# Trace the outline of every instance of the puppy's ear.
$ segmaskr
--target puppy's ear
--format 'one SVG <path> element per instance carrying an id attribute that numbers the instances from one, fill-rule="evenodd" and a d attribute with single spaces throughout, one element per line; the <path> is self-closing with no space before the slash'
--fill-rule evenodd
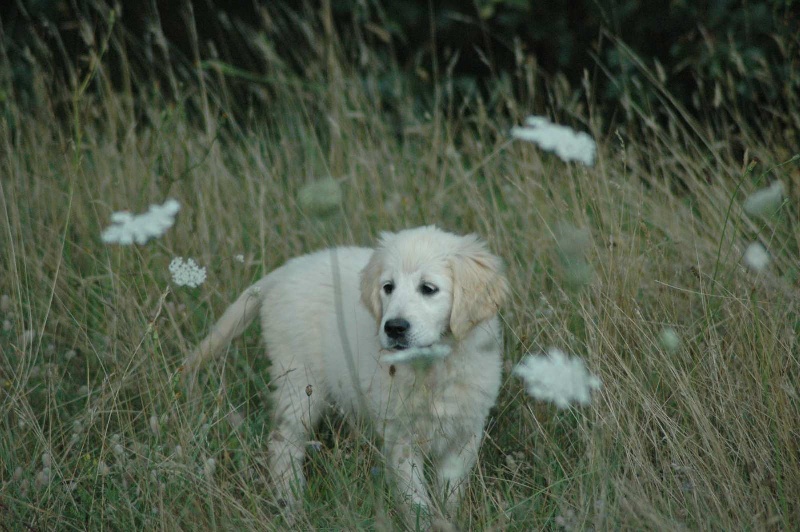
<path id="1" fill-rule="evenodd" d="M 455 338 L 462 338 L 477 324 L 494 316 L 505 302 L 508 291 L 508 285 L 504 272 L 502 260 L 488 251 L 484 242 L 475 235 L 462 236 L 461 245 L 451 259 L 451 264 L 453 279 L 453 302 L 450 319 L 450 328 Z"/>
<path id="2" fill-rule="evenodd" d="M 361 300 L 376 320 L 380 320 L 382 315 L 382 305 L 380 297 L 380 278 L 383 268 L 383 257 L 380 249 L 376 249 L 373 253 L 369 261 L 360 274 L 361 278 L 360 282 Z"/>

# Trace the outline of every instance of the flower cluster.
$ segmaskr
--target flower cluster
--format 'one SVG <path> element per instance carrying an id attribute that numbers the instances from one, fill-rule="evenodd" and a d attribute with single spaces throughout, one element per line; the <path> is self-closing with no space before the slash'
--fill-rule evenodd
<path id="1" fill-rule="evenodd" d="M 510 134 L 515 138 L 533 143 L 545 150 L 553 152 L 565 162 L 576 161 L 580 162 L 587 166 L 593 166 L 596 152 L 596 144 L 590 135 L 584 132 L 576 132 L 570 128 L 550 123 L 546 118 L 538 116 L 531 116 L 526 119 L 524 127 L 513 127 Z"/>
<path id="2" fill-rule="evenodd" d="M 178 286 L 186 286 L 195 288 L 201 285 L 206 280 L 206 271 L 205 267 L 200 267 L 191 257 L 185 260 L 181 257 L 177 257 L 170 263 L 169 268 L 173 282 Z"/>
<path id="3" fill-rule="evenodd" d="M 514 368 L 513 373 L 522 378 L 525 383 L 527 393 L 532 397 L 539 400 L 552 402 L 560 408 L 568 408 L 572 402 L 584 405 L 590 404 L 592 391 L 601 389 L 601 380 L 589 372 L 580 358 L 567 356 L 564 352 L 556 348 L 550 348 L 547 355 L 533 356 L 527 356 Z"/>
<path id="4" fill-rule="evenodd" d="M 162 236 L 174 223 L 174 219 L 181 206 L 175 199 L 169 199 L 162 205 L 151 205 L 147 213 L 135 215 L 127 211 L 116 212 L 111 215 L 112 225 L 104 230 L 101 236 L 104 243 L 115 243 L 123 245 L 130 245 L 135 242 L 140 245 L 145 244 L 148 240 Z"/>
<path id="5" fill-rule="evenodd" d="M 752 216 L 769 216 L 775 214 L 783 203 L 784 192 L 785 188 L 781 181 L 775 181 L 769 187 L 763 188 L 755 192 L 745 199 L 743 206 L 746 213 Z"/>
<path id="6" fill-rule="evenodd" d="M 325 217 L 333 214 L 339 211 L 342 201 L 343 195 L 340 183 L 334 177 L 326 177 L 311 182 L 302 187 L 298 193 L 298 201 L 301 207 L 309 214 L 321 217 Z"/>
<path id="7" fill-rule="evenodd" d="M 754 242 L 749 245 L 744 254 L 743 259 L 746 265 L 756 272 L 761 271 L 766 268 L 770 261 L 770 257 L 763 245 L 757 242 Z"/>

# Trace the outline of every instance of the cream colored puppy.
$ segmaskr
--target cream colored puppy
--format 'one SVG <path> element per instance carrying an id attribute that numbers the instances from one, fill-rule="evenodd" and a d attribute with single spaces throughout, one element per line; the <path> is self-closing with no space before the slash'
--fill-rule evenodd
<path id="1" fill-rule="evenodd" d="M 382 234 L 378 248 L 337 247 L 292 259 L 251 286 L 231 305 L 185 365 L 190 376 L 207 357 L 223 348 L 259 314 L 274 384 L 275 423 L 269 444 L 270 470 L 280 496 L 291 510 L 304 483 L 302 467 L 308 435 L 331 402 L 359 419 L 366 420 L 383 441 L 386 464 L 395 477 L 399 491 L 426 513 L 436 500 L 445 500 L 449 511 L 458 500 L 477 455 L 489 409 L 495 404 L 501 380 L 502 333 L 497 313 L 508 291 L 501 262 L 476 235 L 458 236 L 430 226 Z M 434 468 L 429 476 L 436 484 L 428 487 L 422 470 L 427 463 Z"/>

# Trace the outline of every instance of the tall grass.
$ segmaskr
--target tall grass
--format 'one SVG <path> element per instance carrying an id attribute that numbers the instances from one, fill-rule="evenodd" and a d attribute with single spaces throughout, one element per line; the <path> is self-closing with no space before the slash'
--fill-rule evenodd
<path id="1" fill-rule="evenodd" d="M 280 529 L 264 462 L 269 423 L 269 368 L 255 326 L 218 362 L 206 367 L 199 399 L 186 399 L 179 384 L 180 362 L 226 305 L 251 282 L 292 256 L 333 244 L 372 244 L 378 231 L 435 223 L 457 232 L 477 231 L 506 262 L 514 296 L 504 311 L 507 371 L 526 354 L 555 346 L 582 356 L 604 383 L 592 406 L 564 411 L 526 399 L 520 382 L 509 375 L 491 420 L 469 493 L 454 521 L 462 529 L 789 529 L 800 520 L 800 442 L 798 279 L 798 168 L 790 139 L 798 136 L 764 123 L 758 131 L 696 123 L 651 75 L 664 100 L 658 110 L 631 109 L 633 120 L 610 125 L 593 103 L 590 80 L 580 92 L 554 82 L 537 96 L 538 73 L 522 62 L 517 83 L 497 83 L 491 95 L 457 98 L 446 76 L 431 88 L 433 106 L 420 106 L 403 77 L 364 47 L 358 69 L 345 56 L 330 25 L 296 21 L 298 32 L 322 40 L 301 77 L 265 51 L 270 77 L 246 76 L 219 62 L 196 63 L 198 78 L 169 101 L 158 90 L 115 90 L 109 80 L 101 43 L 72 86 L 51 88 L 47 64 L 34 64 L 33 84 L 24 94 L 10 86 L 2 108 L 0 198 L 0 516 L 11 529 Z M 315 435 L 307 466 L 309 483 L 299 527 L 388 529 L 400 525 L 377 448 L 360 430 L 333 416 Z M 535 110 L 588 131 L 598 140 L 598 159 L 593 169 L 564 163 L 528 144 L 510 141 L 509 129 Z M 140 247 L 105 246 L 99 237 L 114 210 L 140 211 L 174 197 L 183 207 L 167 236 Z M 342 189 L 342 206 L 323 218 L 302 207 L 297 196 L 305 184 L 330 175 Z M 752 218 L 741 209 L 747 195 L 779 178 L 787 185 L 787 199 L 776 217 Z M 564 224 L 591 235 L 582 251 L 588 268 L 575 284 L 558 243 Z M 175 256 L 191 257 L 207 268 L 208 280 L 200 288 L 170 287 L 168 265 Z M 773 261 L 760 273 L 744 268 L 741 255 L 752 241 L 763 242 Z M 251 121 L 232 112 L 233 85 L 261 100 Z M 658 341 L 666 327 L 678 332 L 678 344 Z M 800 122 L 800 110 L 789 99 L 782 112 Z"/>

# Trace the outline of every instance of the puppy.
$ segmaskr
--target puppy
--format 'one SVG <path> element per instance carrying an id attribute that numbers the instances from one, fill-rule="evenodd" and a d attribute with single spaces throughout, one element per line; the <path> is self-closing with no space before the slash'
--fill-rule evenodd
<path id="1" fill-rule="evenodd" d="M 429 226 L 382 234 L 377 249 L 350 247 L 333 248 L 292 259 L 251 286 L 228 309 L 184 365 L 186 374 L 192 376 L 201 363 L 236 337 L 260 313 L 263 335 L 274 378 L 274 426 L 268 446 L 269 467 L 279 495 L 290 511 L 298 502 L 296 496 L 304 484 L 302 466 L 307 438 L 328 404 L 334 403 L 351 416 L 366 421 L 382 441 L 387 468 L 394 476 L 399 492 L 423 514 L 440 510 L 437 501 L 444 501 L 446 511 L 453 512 L 476 460 L 489 410 L 495 404 L 501 380 L 502 332 L 497 314 L 509 291 L 501 260 L 490 253 L 476 235 L 459 236 Z M 422 469 L 431 466 L 429 486 Z"/>

